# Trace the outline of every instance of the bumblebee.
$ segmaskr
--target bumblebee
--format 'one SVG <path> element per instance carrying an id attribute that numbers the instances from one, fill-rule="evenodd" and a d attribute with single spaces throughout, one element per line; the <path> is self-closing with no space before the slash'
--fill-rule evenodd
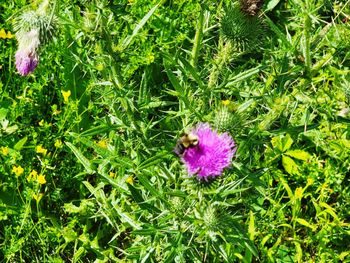
<path id="1" fill-rule="evenodd" d="M 184 133 L 177 142 L 175 147 L 174 150 L 175 154 L 179 155 L 177 156 L 182 156 L 186 149 L 195 147 L 198 145 L 199 141 L 199 140 L 198 136 L 191 133 Z"/>

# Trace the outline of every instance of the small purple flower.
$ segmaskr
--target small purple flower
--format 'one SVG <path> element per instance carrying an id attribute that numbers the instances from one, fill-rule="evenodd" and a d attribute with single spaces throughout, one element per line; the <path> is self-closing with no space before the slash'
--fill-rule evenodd
<path id="1" fill-rule="evenodd" d="M 187 167 L 189 174 L 196 174 L 198 178 L 206 180 L 210 177 L 213 177 L 221 175 L 224 169 L 229 166 L 236 151 L 235 143 L 232 138 L 228 133 L 219 134 L 210 128 L 209 124 L 200 123 L 190 132 L 198 137 L 199 142 L 197 146 L 188 148 L 183 152 L 182 160 Z"/>
<path id="2" fill-rule="evenodd" d="M 16 61 L 16 67 L 20 75 L 24 76 L 34 71 L 38 64 L 38 55 L 34 52 L 29 51 L 25 50 L 18 50 L 15 55 Z"/>

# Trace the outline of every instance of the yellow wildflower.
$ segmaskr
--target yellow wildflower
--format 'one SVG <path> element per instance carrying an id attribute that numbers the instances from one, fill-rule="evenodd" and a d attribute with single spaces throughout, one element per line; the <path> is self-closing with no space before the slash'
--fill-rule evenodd
<path id="1" fill-rule="evenodd" d="M 126 179 L 126 183 L 131 184 L 133 185 L 134 181 L 134 178 L 131 176 L 130 176 Z"/>
<path id="2" fill-rule="evenodd" d="M 100 63 L 101 64 L 97 64 L 96 67 L 96 68 L 98 71 L 102 71 L 104 69 L 104 65 Z"/>
<path id="3" fill-rule="evenodd" d="M 313 184 L 314 182 L 315 181 L 311 178 L 308 178 L 307 180 L 307 184 L 308 186 Z"/>
<path id="4" fill-rule="evenodd" d="M 112 48 L 114 52 L 122 52 L 123 51 L 123 47 L 120 45 L 113 45 Z"/>
<path id="5" fill-rule="evenodd" d="M 154 62 L 155 58 L 153 54 L 148 54 L 146 58 L 146 64 L 148 65 Z"/>
<path id="6" fill-rule="evenodd" d="M 26 181 L 36 180 L 38 175 L 37 171 L 33 169 L 29 174 L 26 179 L 28 180 Z"/>
<path id="7" fill-rule="evenodd" d="M 46 149 L 40 145 L 39 145 L 37 146 L 36 147 L 36 152 L 41 154 L 46 155 L 47 153 L 47 149 Z"/>
<path id="8" fill-rule="evenodd" d="M 61 112 L 62 111 L 58 110 L 58 106 L 56 104 L 52 105 L 51 109 L 52 107 L 52 113 L 53 115 L 57 115 L 61 113 Z"/>
<path id="9" fill-rule="evenodd" d="M 7 147 L 1 147 L 1 153 L 5 156 L 7 156 L 9 153 L 9 148 Z"/>
<path id="10" fill-rule="evenodd" d="M 13 166 L 12 172 L 15 173 L 15 174 L 17 177 L 21 175 L 22 173 L 23 175 L 24 169 L 20 166 Z"/>
<path id="11" fill-rule="evenodd" d="M 1 29 L 0 32 L 0 38 L 6 39 L 7 37 L 7 35 L 4 29 Z"/>
<path id="12" fill-rule="evenodd" d="M 107 143 L 106 139 L 104 139 L 100 140 L 100 141 L 96 143 L 99 147 L 106 149 L 107 147 Z"/>
<path id="13" fill-rule="evenodd" d="M 40 125 L 38 126 L 43 126 L 45 122 L 43 118 L 38 124 Z"/>
<path id="14" fill-rule="evenodd" d="M 10 31 L 8 31 L 7 36 L 8 39 L 10 39 L 14 37 Z"/>
<path id="15" fill-rule="evenodd" d="M 56 140 L 54 146 L 57 148 L 61 148 L 63 144 L 61 140 L 57 139 Z"/>
<path id="16" fill-rule="evenodd" d="M 7 34 L 6 35 L 6 31 L 3 29 L 1 29 L 0 32 L 0 38 L 6 39 L 10 39 L 14 37 L 13 36 L 9 30 Z"/>
<path id="17" fill-rule="evenodd" d="M 116 174 L 115 173 L 111 171 L 109 174 L 110 177 L 114 178 Z"/>
<path id="18" fill-rule="evenodd" d="M 62 90 L 61 92 L 64 99 L 64 102 L 67 103 L 68 103 L 68 100 L 71 95 L 71 91 L 70 90 L 66 91 L 64 91 Z"/>
<path id="19" fill-rule="evenodd" d="M 222 104 L 225 106 L 228 106 L 230 104 L 230 100 L 222 100 Z"/>
<path id="20" fill-rule="evenodd" d="M 52 112 L 53 115 L 57 115 L 61 113 L 61 111 L 57 109 L 53 110 L 53 114 Z"/>
<path id="21" fill-rule="evenodd" d="M 38 202 L 42 199 L 43 195 L 44 194 L 40 193 L 38 194 L 33 194 L 33 198 Z"/>
<path id="22" fill-rule="evenodd" d="M 298 187 L 297 189 L 296 187 L 295 194 L 295 198 L 297 199 L 301 199 L 303 196 L 303 191 L 302 187 Z"/>
<path id="23" fill-rule="evenodd" d="M 37 182 L 42 185 L 46 183 L 46 180 L 44 175 L 40 174 L 41 175 L 37 176 Z"/>

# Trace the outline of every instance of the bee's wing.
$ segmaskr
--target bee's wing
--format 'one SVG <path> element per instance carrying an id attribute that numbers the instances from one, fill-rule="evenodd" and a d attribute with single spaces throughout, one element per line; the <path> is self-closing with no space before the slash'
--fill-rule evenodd
<path id="1" fill-rule="evenodd" d="M 176 155 L 181 156 L 183 153 L 185 149 L 185 148 L 182 144 L 178 142 L 175 147 L 173 151 Z"/>

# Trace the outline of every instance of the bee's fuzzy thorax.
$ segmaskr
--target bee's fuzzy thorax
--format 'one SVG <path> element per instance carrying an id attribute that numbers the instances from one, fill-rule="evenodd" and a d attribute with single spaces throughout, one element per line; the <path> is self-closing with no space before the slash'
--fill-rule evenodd
<path id="1" fill-rule="evenodd" d="M 251 16 L 255 16 L 259 15 L 260 12 L 263 4 L 263 0 L 240 0 L 240 4 L 241 10 L 244 14 Z"/>

